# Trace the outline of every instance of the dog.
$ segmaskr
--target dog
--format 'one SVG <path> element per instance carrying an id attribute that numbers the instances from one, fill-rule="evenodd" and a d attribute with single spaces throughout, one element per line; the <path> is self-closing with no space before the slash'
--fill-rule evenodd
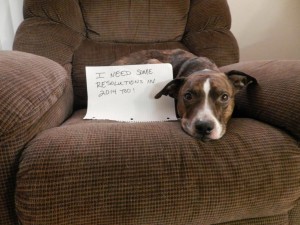
<path id="1" fill-rule="evenodd" d="M 199 57 L 187 51 L 180 49 L 172 50 L 144 50 L 135 52 L 116 61 L 111 65 L 128 65 L 137 64 L 160 63 L 170 63 L 173 67 L 173 73 L 176 77 L 166 85 L 155 97 L 157 99 L 163 95 L 173 97 L 176 101 L 177 114 L 181 120 L 181 126 L 184 131 L 191 136 L 204 141 L 220 139 L 225 134 L 227 124 L 233 112 L 234 106 L 234 98 L 235 94 L 250 83 L 256 84 L 257 80 L 249 75 L 239 71 L 234 70 L 224 73 L 219 70 L 215 63 L 205 57 Z"/>

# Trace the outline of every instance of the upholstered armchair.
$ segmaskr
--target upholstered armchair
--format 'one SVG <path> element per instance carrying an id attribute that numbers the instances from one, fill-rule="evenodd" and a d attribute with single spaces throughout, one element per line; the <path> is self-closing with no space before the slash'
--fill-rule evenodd
<path id="1" fill-rule="evenodd" d="M 123 0 L 119 1 L 73 0 L 24 0 L 24 21 L 17 31 L 14 43 L 14 51 L 0 51 L 0 225 L 16 224 L 29 225 L 95 224 L 108 225 L 208 225 L 212 224 L 233 225 L 300 225 L 300 151 L 299 147 L 300 129 L 300 61 L 255 61 L 238 63 L 239 57 L 238 45 L 230 30 L 231 17 L 226 0 L 171 0 L 161 1 Z M 249 86 L 237 95 L 235 113 L 228 126 L 228 130 L 222 140 L 203 142 L 187 135 L 180 129 L 180 122 L 127 123 L 99 120 L 84 120 L 87 103 L 87 94 L 85 76 L 85 66 L 108 65 L 120 57 L 141 49 L 169 49 L 182 48 L 195 54 L 211 58 L 224 71 L 235 69 L 249 73 L 258 80 L 258 85 Z"/>

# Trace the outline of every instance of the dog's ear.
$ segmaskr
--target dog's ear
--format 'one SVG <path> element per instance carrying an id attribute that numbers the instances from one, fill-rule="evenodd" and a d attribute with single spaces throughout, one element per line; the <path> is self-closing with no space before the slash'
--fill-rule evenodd
<path id="1" fill-rule="evenodd" d="M 168 83 L 160 92 L 155 95 L 155 99 L 157 99 L 164 95 L 168 96 L 168 95 L 173 98 L 177 99 L 178 93 L 180 88 L 185 81 L 185 78 L 176 78 Z"/>
<path id="2" fill-rule="evenodd" d="M 225 73 L 236 89 L 237 91 L 241 90 L 241 89 L 249 84 L 257 84 L 257 80 L 253 77 L 247 74 L 240 71 L 234 70 L 232 70 Z"/>

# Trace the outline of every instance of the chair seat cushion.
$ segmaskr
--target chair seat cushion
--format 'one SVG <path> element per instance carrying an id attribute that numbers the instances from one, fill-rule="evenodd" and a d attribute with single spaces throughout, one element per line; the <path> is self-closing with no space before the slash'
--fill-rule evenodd
<path id="1" fill-rule="evenodd" d="M 23 152 L 18 173 L 16 193 L 16 207 L 21 224 L 59 224 L 60 220 L 67 224 L 173 224 L 211 224 L 237 220 L 285 214 L 293 207 L 299 195 L 300 177 L 300 153 L 296 141 L 283 132 L 264 123 L 245 118 L 235 118 L 231 120 L 226 134 L 221 140 L 203 143 L 187 135 L 181 130 L 179 122 L 127 123 L 108 121 L 82 120 L 85 111 L 78 111 L 60 127 L 47 130 L 36 137 Z"/>

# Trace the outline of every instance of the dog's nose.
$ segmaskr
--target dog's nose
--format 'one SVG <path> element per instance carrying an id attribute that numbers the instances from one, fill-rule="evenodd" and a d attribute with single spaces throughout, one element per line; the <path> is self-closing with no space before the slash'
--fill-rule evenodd
<path id="1" fill-rule="evenodd" d="M 204 135 L 209 135 L 212 131 L 214 128 L 214 123 L 211 121 L 198 121 L 197 123 L 196 121 L 195 127 L 198 133 Z"/>

